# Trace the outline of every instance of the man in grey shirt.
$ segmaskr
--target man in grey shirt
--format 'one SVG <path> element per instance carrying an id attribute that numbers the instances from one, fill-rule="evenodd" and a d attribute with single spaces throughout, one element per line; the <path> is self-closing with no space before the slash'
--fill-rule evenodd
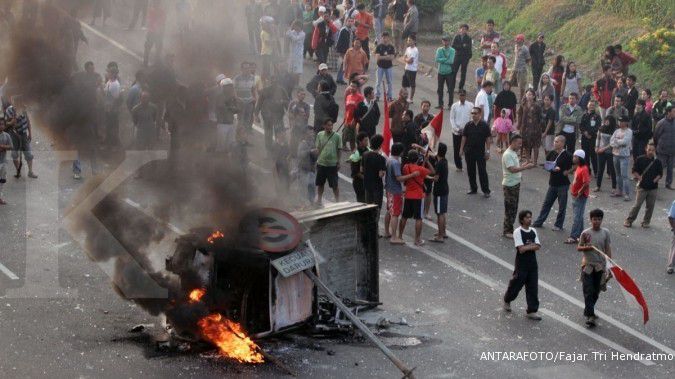
<path id="1" fill-rule="evenodd" d="M 597 318 L 594 312 L 594 308 L 599 296 L 600 291 L 606 289 L 605 256 L 612 258 L 609 231 L 601 227 L 604 216 L 604 212 L 599 209 L 595 209 L 590 212 L 591 227 L 583 231 L 580 237 L 577 250 L 583 252 L 583 256 L 581 270 L 581 278 L 585 303 L 584 315 L 586 319 L 587 326 L 592 327 L 596 325 Z"/>
<path id="2" fill-rule="evenodd" d="M 2 199 L 3 193 L 3 187 L 6 182 L 6 160 L 7 152 L 13 150 L 12 140 L 9 134 L 5 132 L 6 125 L 3 117 L 0 121 L 0 205 L 4 205 L 7 203 Z"/>

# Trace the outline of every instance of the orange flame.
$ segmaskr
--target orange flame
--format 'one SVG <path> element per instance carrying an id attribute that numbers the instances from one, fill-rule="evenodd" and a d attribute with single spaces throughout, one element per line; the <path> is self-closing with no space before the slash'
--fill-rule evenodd
<path id="1" fill-rule="evenodd" d="M 264 363 L 264 358 L 260 349 L 245 333 L 240 324 L 227 319 L 218 313 L 214 313 L 203 318 L 198 322 L 201 332 L 205 339 L 218 347 L 221 355 L 235 360 L 242 363 Z"/>
<path id="2" fill-rule="evenodd" d="M 201 301 L 202 297 L 204 296 L 206 292 L 204 289 L 198 288 L 193 290 L 192 290 L 189 295 L 189 302 L 191 303 L 195 303 Z"/>
<path id="3" fill-rule="evenodd" d="M 212 235 L 207 238 L 208 243 L 213 244 L 216 239 L 225 237 L 224 236 L 224 234 L 220 231 L 215 231 Z"/>

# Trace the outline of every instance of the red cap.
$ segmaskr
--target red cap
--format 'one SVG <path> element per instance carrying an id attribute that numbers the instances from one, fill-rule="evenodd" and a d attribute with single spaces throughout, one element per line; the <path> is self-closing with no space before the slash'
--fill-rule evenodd
<path id="1" fill-rule="evenodd" d="M 517 40 L 515 41 L 525 41 L 525 37 L 524 34 L 518 34 L 515 39 Z"/>

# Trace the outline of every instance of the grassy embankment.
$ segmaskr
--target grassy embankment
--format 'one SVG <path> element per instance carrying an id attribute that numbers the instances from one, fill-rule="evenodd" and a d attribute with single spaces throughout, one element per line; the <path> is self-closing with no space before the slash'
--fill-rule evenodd
<path id="1" fill-rule="evenodd" d="M 451 33 L 457 30 L 458 25 L 465 22 L 469 24 L 473 35 L 476 39 L 484 28 L 485 21 L 490 18 L 494 19 L 502 36 L 507 53 L 512 54 L 512 38 L 519 33 L 525 34 L 528 41 L 533 41 L 539 31 L 545 33 L 547 45 L 553 49 L 555 55 L 560 54 L 578 63 L 587 84 L 599 76 L 599 58 L 607 45 L 621 43 L 627 51 L 637 55 L 641 54 L 638 63 L 631 66 L 630 71 L 636 75 L 641 86 L 654 89 L 663 88 L 672 89 L 675 84 L 675 45 L 673 41 L 673 26 L 675 1 L 669 0 L 508 0 L 448 0 L 445 7 L 444 22 L 446 31 Z M 653 46 L 638 53 L 636 42 L 640 37 L 664 28 L 669 33 L 666 39 L 656 39 Z"/>

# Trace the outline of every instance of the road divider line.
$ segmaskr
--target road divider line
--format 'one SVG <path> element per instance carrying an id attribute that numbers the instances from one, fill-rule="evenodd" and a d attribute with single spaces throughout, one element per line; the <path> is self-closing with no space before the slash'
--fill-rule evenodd
<path id="1" fill-rule="evenodd" d="M 571 328 L 606 345 L 607 346 L 624 354 L 635 356 L 636 353 L 608 339 L 593 332 L 587 328 L 580 325 L 562 316 L 547 309 L 540 308 L 539 311 L 543 314 L 566 325 Z M 637 361 L 647 366 L 652 366 L 656 364 L 653 361 L 642 359 Z"/>
<path id="2" fill-rule="evenodd" d="M 505 286 L 480 273 L 473 271 L 461 263 L 447 257 L 442 256 L 433 250 L 423 246 L 419 246 L 409 243 L 409 247 L 445 264 L 447 266 L 488 286 L 496 291 L 503 290 Z M 635 355 L 634 352 L 598 334 L 593 332 L 586 328 L 556 313 L 547 309 L 540 308 L 539 311 L 552 319 L 561 323 L 621 353 Z M 637 360 L 641 363 L 647 366 L 651 366 L 656 363 L 648 360 Z M 379 226 L 383 226 L 382 222 Z"/>
<path id="3" fill-rule="evenodd" d="M 158 222 L 166 226 L 175 233 L 181 235 L 186 234 L 182 230 L 169 222 L 162 220 L 158 218 L 153 214 L 149 211 L 145 209 L 139 204 L 128 198 L 123 199 L 127 204 L 140 211 L 146 215 L 152 218 Z"/>
<path id="4" fill-rule="evenodd" d="M 111 38 L 94 28 L 85 22 L 81 21 L 80 20 L 80 24 L 86 29 L 100 38 L 105 40 L 114 46 L 138 60 L 142 62 L 144 60 L 141 56 L 129 49 L 127 47 Z"/>
<path id="5" fill-rule="evenodd" d="M 668 354 L 675 355 L 675 350 L 647 336 L 642 333 L 602 312 L 596 311 L 599 316 L 610 324 Z M 510 270 L 514 269 L 513 265 L 459 236 L 451 232 L 446 229 L 446 233 L 450 238 L 492 261 Z M 125 46 L 86 24 L 81 22 L 85 28 L 141 62 L 143 58 L 126 47 Z M 539 280 L 539 284 L 544 288 L 582 309 L 584 308 L 584 304 L 580 301 L 545 281 Z M 350 178 L 339 172 L 339 177 L 349 183 L 353 182 Z M 264 134 L 264 130 L 254 123 L 253 128 L 258 132 Z M 436 228 L 437 225 L 427 220 L 423 220 L 426 225 Z"/>
<path id="6" fill-rule="evenodd" d="M 5 266 L 1 263 L 0 264 L 0 271 L 1 271 L 12 280 L 17 280 L 20 278 Z"/>

